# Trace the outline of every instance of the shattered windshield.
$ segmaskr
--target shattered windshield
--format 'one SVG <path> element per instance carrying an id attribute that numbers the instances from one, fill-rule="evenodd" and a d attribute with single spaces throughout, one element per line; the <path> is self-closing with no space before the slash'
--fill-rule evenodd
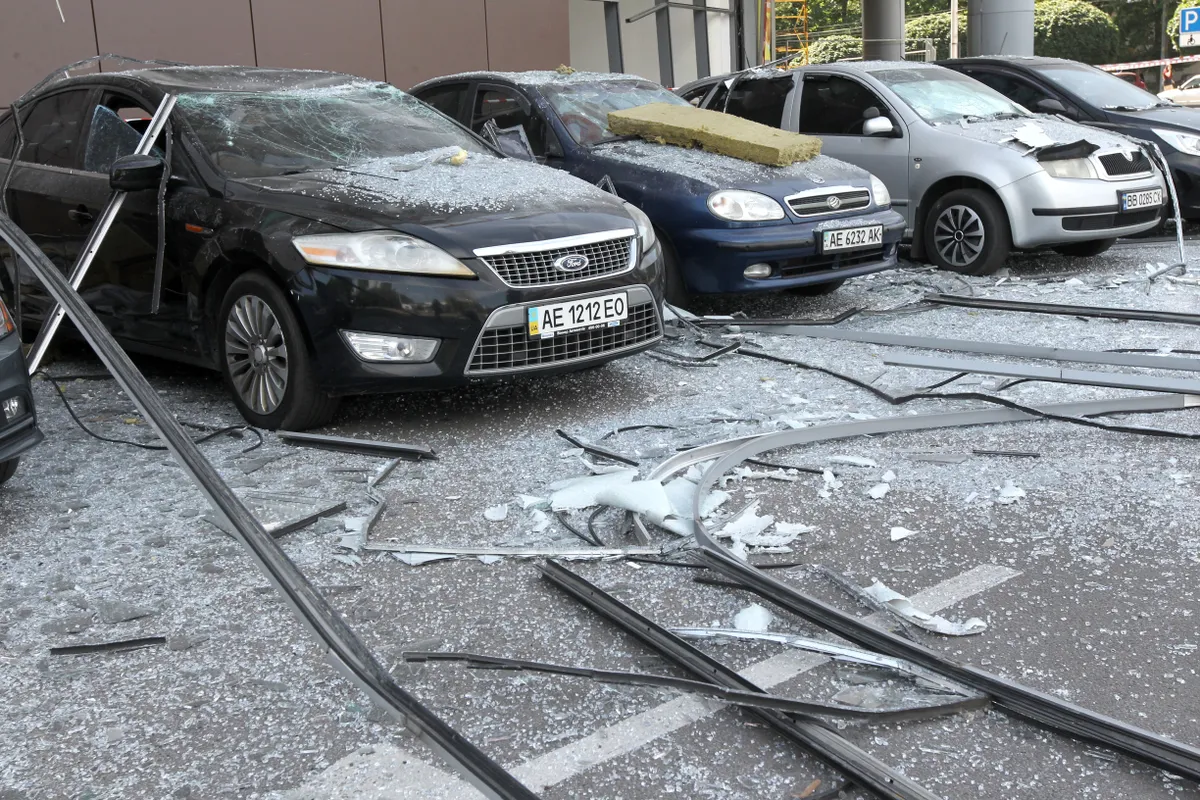
<path id="1" fill-rule="evenodd" d="M 177 105 L 186 117 L 199 140 L 218 167 L 229 176 L 239 178 L 267 177 L 310 171 L 374 159 L 410 155 L 454 145 L 478 154 L 490 152 L 482 143 L 440 113 L 403 92 L 385 84 L 356 83 L 325 88 L 259 92 L 217 92 L 180 94 Z"/>
<path id="2" fill-rule="evenodd" d="M 617 138 L 608 127 L 608 113 L 654 103 L 665 103 L 690 106 L 688 102 L 658 85 L 650 82 L 618 81 L 599 81 L 584 83 L 578 82 L 544 85 L 541 90 L 557 113 L 572 137 L 581 145 L 590 145 Z"/>
<path id="3" fill-rule="evenodd" d="M 1071 64 L 1035 66 L 1035 71 L 1068 92 L 1088 103 L 1109 110 L 1135 110 L 1163 105 L 1162 101 L 1151 93 L 1104 71 L 1088 66 Z"/>
<path id="4" fill-rule="evenodd" d="M 945 69 L 923 69 L 919 70 L 900 69 L 872 71 L 870 74 L 894 92 L 924 120 L 932 124 L 966 121 L 988 120 L 1030 116 L 1029 112 L 997 92 L 970 77 Z"/>

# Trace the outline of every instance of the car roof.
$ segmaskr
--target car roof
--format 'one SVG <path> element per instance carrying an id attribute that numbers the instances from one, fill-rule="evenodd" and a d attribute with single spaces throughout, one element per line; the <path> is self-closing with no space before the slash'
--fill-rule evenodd
<path id="1" fill-rule="evenodd" d="M 632 74 L 604 72 L 574 71 L 568 73 L 554 70 L 538 70 L 517 72 L 491 71 L 474 71 L 453 74 L 426 81 L 413 87 L 413 91 L 430 85 L 459 80 L 494 80 L 512 83 L 525 88 L 535 88 L 552 85 L 569 85 L 577 83 L 585 83 L 623 81 L 652 83 L 656 82 L 644 77 Z"/>
<path id="2" fill-rule="evenodd" d="M 133 83 L 148 84 L 168 92 L 265 92 L 281 90 L 312 89 L 368 80 L 345 74 L 317 70 L 283 69 L 237 66 L 154 66 L 65 77 L 50 84 L 54 89 L 67 85 L 85 85 L 115 83 Z"/>
<path id="3" fill-rule="evenodd" d="M 936 64 L 949 66 L 959 64 L 986 63 L 999 63 L 1020 66 L 1076 65 L 1081 63 L 1072 60 L 1042 56 L 1019 56 L 991 55 L 939 60 Z"/>

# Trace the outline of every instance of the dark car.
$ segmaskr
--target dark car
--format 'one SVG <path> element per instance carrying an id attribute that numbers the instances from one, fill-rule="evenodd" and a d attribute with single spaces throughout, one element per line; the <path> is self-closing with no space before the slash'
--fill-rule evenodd
<path id="1" fill-rule="evenodd" d="M 647 348 L 661 338 L 662 273 L 652 227 L 640 210 L 575 177 L 503 156 L 446 116 L 391 86 L 329 72 L 213 67 L 143 68 L 67 78 L 38 91 L 22 116 L 26 145 L 11 183 L 8 201 L 14 219 L 61 269 L 68 270 L 110 195 L 110 170 L 126 168 L 150 113 L 168 92 L 178 99 L 171 117 L 171 162 L 165 202 L 165 250 L 161 275 L 156 275 L 159 170 L 133 170 L 140 191 L 131 191 L 80 291 L 125 348 L 221 370 L 245 419 L 261 427 L 307 428 L 329 420 L 341 395 L 449 387 L 477 379 L 584 368 Z M 49 299 L 30 277 L 22 274 L 24 319 L 36 322 L 47 313 Z M 12 153 L 15 127 L 11 115 L 0 120 L 0 154 Z"/>
<path id="2" fill-rule="evenodd" d="M 0 484 L 4 483 L 14 475 L 21 455 L 42 441 L 43 436 L 36 424 L 36 416 L 24 357 L 14 321 L 3 301 L 0 299 Z"/>
<path id="3" fill-rule="evenodd" d="M 1181 107 L 1163 100 L 1153 94 L 1110 73 L 1079 62 L 1045 57 L 975 57 L 937 62 L 977 79 L 1031 111 L 1060 114 L 1076 121 L 1159 144 L 1166 158 L 1178 193 L 1181 216 L 1188 219 L 1200 219 L 1200 110 Z"/>
<path id="4" fill-rule="evenodd" d="M 890 199 L 883 183 L 861 169 L 824 156 L 788 167 L 769 167 L 709 152 L 646 142 L 634 137 L 615 136 L 608 128 L 609 112 L 654 103 L 687 104 L 661 86 L 636 76 L 596 73 L 525 72 L 521 73 L 480 72 L 435 79 L 413 88 L 411 92 L 478 132 L 492 121 L 498 130 L 522 129 L 537 160 L 594 183 L 610 178 L 618 194 L 643 210 L 654 223 L 663 246 L 669 296 L 677 301 L 689 294 L 794 289 L 819 295 L 833 290 L 848 278 L 894 267 L 903 220 L 890 209 Z"/>

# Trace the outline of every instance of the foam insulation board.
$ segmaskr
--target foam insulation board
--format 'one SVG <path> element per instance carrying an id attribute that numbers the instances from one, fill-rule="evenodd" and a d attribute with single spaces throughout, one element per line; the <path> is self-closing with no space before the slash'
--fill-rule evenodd
<path id="1" fill-rule="evenodd" d="M 700 148 L 736 158 L 771 166 L 787 166 L 796 162 L 809 160 L 820 154 L 821 139 L 785 131 L 728 114 L 681 105 L 655 103 L 609 113 L 609 129 L 617 135 L 634 135 L 653 142 Z"/>

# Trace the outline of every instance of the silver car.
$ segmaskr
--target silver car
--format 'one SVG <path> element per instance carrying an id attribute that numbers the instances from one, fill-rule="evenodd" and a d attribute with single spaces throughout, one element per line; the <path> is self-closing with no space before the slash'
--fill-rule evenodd
<path id="1" fill-rule="evenodd" d="M 693 104 L 822 138 L 822 152 L 865 168 L 886 182 L 894 208 L 906 217 L 906 238 L 912 240 L 914 257 L 925 257 L 939 267 L 969 274 L 987 274 L 1001 267 L 1011 249 L 1052 248 L 1067 255 L 1090 256 L 1105 251 L 1118 237 L 1140 233 L 1158 225 L 1167 197 L 1163 178 L 1146 151 L 1132 139 L 1047 115 L 1035 115 L 976 80 L 940 66 L 908 62 L 844 62 L 790 70 L 760 69 L 693 83 L 678 91 Z"/>

